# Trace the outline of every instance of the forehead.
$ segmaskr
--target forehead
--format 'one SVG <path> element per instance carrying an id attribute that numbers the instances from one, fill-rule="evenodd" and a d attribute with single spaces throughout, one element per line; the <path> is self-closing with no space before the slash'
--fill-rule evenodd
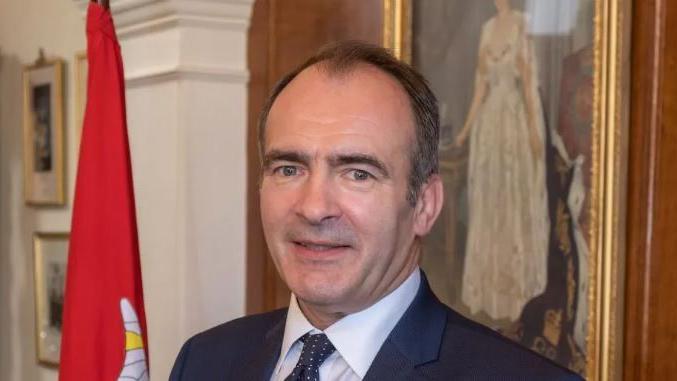
<path id="1" fill-rule="evenodd" d="M 398 146 L 411 144 L 414 134 L 414 121 L 408 95 L 396 79 L 372 65 L 363 64 L 344 74 L 329 74 L 323 69 L 313 65 L 301 72 L 279 95 L 272 106 L 268 118 L 265 134 L 265 151 L 273 145 L 302 144 L 303 141 L 326 141 L 330 143 L 340 145 L 347 142 L 357 145 L 372 145 Z"/>

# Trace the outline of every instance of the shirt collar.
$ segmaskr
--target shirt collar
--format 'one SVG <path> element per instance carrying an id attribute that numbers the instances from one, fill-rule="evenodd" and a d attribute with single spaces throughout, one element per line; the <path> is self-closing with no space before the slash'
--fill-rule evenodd
<path id="1" fill-rule="evenodd" d="M 280 355 L 280 359 L 284 359 L 294 343 L 304 335 L 316 329 L 306 318 L 300 308 L 294 294 L 292 294 L 291 297 L 286 320 L 283 340 Z M 281 365 L 282 361 L 279 362 Z"/>
<path id="2" fill-rule="evenodd" d="M 371 306 L 361 311 L 345 316 L 323 331 L 335 347 L 338 352 L 350 367 L 360 378 L 364 378 L 370 366 L 387 337 L 405 312 L 415 297 L 421 282 L 420 270 L 416 268 L 400 286 Z M 281 359 L 285 358 L 292 345 L 305 334 L 312 331 L 319 332 L 306 318 L 298 305 L 295 295 L 292 294 L 286 321 L 284 336 L 280 355 Z"/>

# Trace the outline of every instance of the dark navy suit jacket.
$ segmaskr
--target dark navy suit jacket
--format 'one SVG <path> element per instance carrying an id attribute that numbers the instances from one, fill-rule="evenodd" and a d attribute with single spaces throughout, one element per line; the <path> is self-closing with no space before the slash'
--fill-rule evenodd
<path id="1" fill-rule="evenodd" d="M 516 344 L 490 329 L 465 318 L 443 304 L 434 295 L 423 275 L 419 290 L 413 302 L 384 343 L 363 380 L 506 380 L 582 380 L 579 376 Z M 267 313 L 241 318 L 221 325 L 196 335 L 187 341 L 181 349 L 170 376 L 170 381 L 205 380 L 269 381 L 280 353 L 287 310 L 283 309 Z"/>

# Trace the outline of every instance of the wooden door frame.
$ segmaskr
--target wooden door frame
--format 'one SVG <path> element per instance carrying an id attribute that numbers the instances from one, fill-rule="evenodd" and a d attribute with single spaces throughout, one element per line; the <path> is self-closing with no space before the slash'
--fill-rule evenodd
<path id="1" fill-rule="evenodd" d="M 670 379 L 677 371 L 677 365 L 671 353 L 677 345 L 677 299 L 674 294 L 677 286 L 677 255 L 677 235 L 671 221 L 677 213 L 677 198 L 672 192 L 677 190 L 677 135 L 675 131 L 677 120 L 677 4 L 668 0 L 635 0 L 633 5 L 630 109 L 626 278 L 623 374 L 625 380 L 639 380 Z"/>

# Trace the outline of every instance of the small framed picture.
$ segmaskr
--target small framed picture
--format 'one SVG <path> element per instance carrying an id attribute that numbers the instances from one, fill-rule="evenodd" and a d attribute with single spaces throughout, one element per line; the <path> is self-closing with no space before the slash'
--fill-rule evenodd
<path id="1" fill-rule="evenodd" d="M 62 315 L 64 303 L 65 283 L 67 266 L 69 233 L 41 233 L 34 233 L 33 246 L 35 261 L 35 272 L 34 270 L 36 305 L 36 354 L 39 362 L 48 365 L 57 366 L 59 362 L 62 324 Z"/>
<path id="2" fill-rule="evenodd" d="M 25 199 L 26 203 L 32 205 L 63 205 L 65 201 L 64 190 L 63 104 L 63 61 L 58 59 L 41 62 L 25 67 L 23 75 L 24 87 L 24 177 Z"/>

